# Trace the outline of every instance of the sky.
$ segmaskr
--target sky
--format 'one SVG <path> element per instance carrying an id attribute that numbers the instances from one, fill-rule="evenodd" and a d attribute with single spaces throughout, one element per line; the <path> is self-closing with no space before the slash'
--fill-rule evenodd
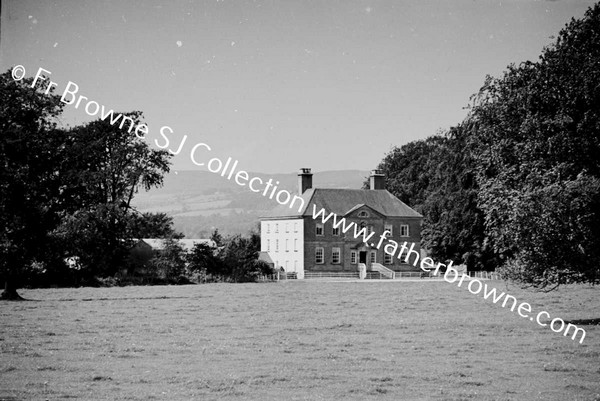
<path id="1" fill-rule="evenodd" d="M 459 123 L 465 116 L 470 96 L 480 90 L 486 75 L 499 76 L 509 64 L 536 59 L 572 17 L 580 18 L 593 1 L 555 1 L 407 0 L 241 1 L 223 0 L 201 1 L 55 1 L 3 0 L 0 30 L 0 66 L 2 71 L 22 64 L 28 77 L 34 76 L 40 67 L 50 72 L 50 78 L 57 83 L 57 93 L 61 95 L 70 80 L 78 85 L 80 94 L 106 107 L 121 112 L 141 110 L 149 127 L 148 144 L 165 144 L 159 133 L 161 126 L 171 126 L 173 133 L 168 132 L 173 151 L 187 134 L 182 151 L 172 159 L 174 170 L 207 169 L 193 165 L 189 154 L 196 143 L 206 143 L 212 150 L 199 149 L 195 159 L 200 162 L 214 158 L 239 160 L 239 169 L 265 173 L 286 173 L 310 166 L 315 171 L 351 169 L 372 170 L 394 146 L 425 138 Z M 82 108 L 66 105 L 61 121 L 67 127 L 93 120 Z"/>

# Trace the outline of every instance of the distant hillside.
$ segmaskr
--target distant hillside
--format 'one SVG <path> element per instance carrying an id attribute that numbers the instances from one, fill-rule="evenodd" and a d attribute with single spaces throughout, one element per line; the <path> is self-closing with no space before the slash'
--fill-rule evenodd
<path id="1" fill-rule="evenodd" d="M 164 212 L 174 217 L 175 229 L 184 233 L 189 238 L 198 238 L 207 237 L 216 228 L 225 235 L 240 233 L 244 234 L 257 226 L 259 218 L 277 205 L 275 201 L 249 190 L 247 186 L 243 187 L 219 175 L 204 171 L 177 171 L 166 176 L 164 187 L 137 194 L 133 202 L 135 208 L 142 212 Z M 313 176 L 313 187 L 330 188 L 361 188 L 364 180 L 369 175 L 369 171 L 353 170 L 316 172 Z M 248 173 L 252 177 L 257 176 L 266 181 L 270 178 L 280 182 L 279 188 L 288 190 L 292 193 L 297 193 L 297 172 L 282 174 Z"/>

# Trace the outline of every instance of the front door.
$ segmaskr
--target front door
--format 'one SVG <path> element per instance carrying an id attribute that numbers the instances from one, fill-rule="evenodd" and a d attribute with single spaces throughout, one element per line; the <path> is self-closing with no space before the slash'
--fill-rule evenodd
<path id="1" fill-rule="evenodd" d="M 367 252 L 365 251 L 360 251 L 359 254 L 359 263 L 364 263 L 366 266 L 367 260 Z"/>

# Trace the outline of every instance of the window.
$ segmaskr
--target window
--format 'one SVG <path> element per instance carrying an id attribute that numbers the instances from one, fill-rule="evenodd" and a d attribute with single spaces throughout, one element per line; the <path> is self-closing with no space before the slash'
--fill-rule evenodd
<path id="1" fill-rule="evenodd" d="M 369 217 L 369 213 L 366 211 L 361 211 L 358 213 L 358 217 L 361 218 L 367 218 Z"/>
<path id="2" fill-rule="evenodd" d="M 268 222 L 266 225 L 266 233 L 270 233 L 270 225 Z"/>
<path id="3" fill-rule="evenodd" d="M 352 250 L 351 253 L 351 264 L 356 264 L 357 262 L 357 251 Z"/>
<path id="4" fill-rule="evenodd" d="M 392 264 L 392 255 L 386 252 L 384 252 L 384 264 Z"/>
<path id="5" fill-rule="evenodd" d="M 372 263 L 376 263 L 376 251 L 372 250 L 370 253 L 370 262 Z"/>
<path id="6" fill-rule="evenodd" d="M 289 271 L 289 262 L 287 259 L 285 262 L 285 271 Z"/>
<path id="7" fill-rule="evenodd" d="M 280 232 L 278 230 L 278 223 L 276 223 L 275 226 L 275 233 L 276 233 Z"/>
<path id="8" fill-rule="evenodd" d="M 294 239 L 294 251 L 297 252 L 298 250 L 298 239 Z"/>
<path id="9" fill-rule="evenodd" d="M 271 240 L 267 239 L 267 251 L 270 251 L 270 241 Z"/>
<path id="10" fill-rule="evenodd" d="M 279 241 L 277 238 L 276 242 L 276 246 L 275 251 L 279 251 Z"/>
<path id="11" fill-rule="evenodd" d="M 315 250 L 315 262 L 318 264 L 323 264 L 324 262 L 324 248 L 320 247 L 317 247 Z"/>
<path id="12" fill-rule="evenodd" d="M 289 239 L 286 239 L 285 242 L 285 251 L 288 252 L 289 250 Z"/>
<path id="13" fill-rule="evenodd" d="M 323 236 L 323 224 L 317 223 L 316 226 L 316 235 L 319 236 Z"/>
<path id="14" fill-rule="evenodd" d="M 367 226 L 367 234 L 369 234 L 373 232 L 374 230 L 372 225 L 368 225 L 370 226 Z"/>
<path id="15" fill-rule="evenodd" d="M 409 235 L 409 226 L 404 224 L 400 226 L 400 235 L 403 237 L 408 237 Z"/>
<path id="16" fill-rule="evenodd" d="M 332 263 L 335 264 L 339 264 L 340 262 L 340 248 L 332 248 Z"/>
<path id="17" fill-rule="evenodd" d="M 294 223 L 294 232 L 298 232 L 298 223 Z"/>
<path id="18" fill-rule="evenodd" d="M 400 263 L 406 263 L 405 260 L 405 259 L 407 255 L 407 253 L 402 251 L 402 249 L 400 253 L 397 257 L 400 261 Z"/>
<path id="19" fill-rule="evenodd" d="M 390 234 L 388 235 L 392 236 L 393 234 L 393 226 L 390 224 L 385 224 L 384 231 L 385 233 L 385 230 L 389 231 Z"/>
<path id="20" fill-rule="evenodd" d="M 339 236 L 340 234 L 340 228 L 338 227 L 334 227 L 332 230 L 332 234 L 335 236 Z"/>
<path id="21" fill-rule="evenodd" d="M 294 271 L 298 271 L 297 266 L 297 262 L 299 261 L 295 260 L 294 261 Z"/>
<path id="22" fill-rule="evenodd" d="M 286 233 L 289 232 L 289 223 L 286 223 L 285 227 L 287 228 L 285 228 L 286 232 L 285 230 Z"/>

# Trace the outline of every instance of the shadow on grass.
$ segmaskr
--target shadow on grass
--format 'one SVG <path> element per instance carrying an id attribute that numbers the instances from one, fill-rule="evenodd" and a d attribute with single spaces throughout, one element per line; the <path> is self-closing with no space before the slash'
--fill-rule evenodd
<path id="1" fill-rule="evenodd" d="M 112 301 L 135 300 L 146 300 L 169 299 L 192 299 L 201 298 L 198 296 L 191 297 L 177 296 L 157 296 L 153 297 L 131 297 L 109 298 L 104 297 L 100 298 L 64 298 L 53 300 L 54 301 L 83 301 L 87 302 L 94 301 Z"/>
<path id="2" fill-rule="evenodd" d="M 583 325 L 600 325 L 600 318 L 597 318 L 593 319 L 577 319 L 573 320 L 565 321 L 566 324 Z"/>

